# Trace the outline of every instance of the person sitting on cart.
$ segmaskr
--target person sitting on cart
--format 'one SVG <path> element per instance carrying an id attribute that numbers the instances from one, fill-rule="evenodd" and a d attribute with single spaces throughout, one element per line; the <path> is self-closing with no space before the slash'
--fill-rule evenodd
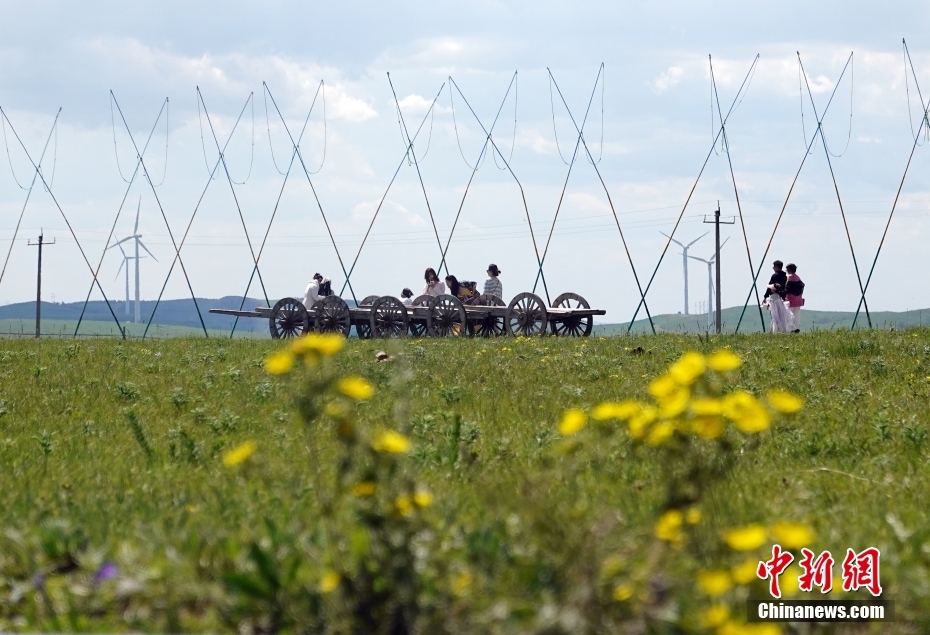
<path id="1" fill-rule="evenodd" d="M 305 295 L 303 303 L 308 310 L 320 299 L 327 296 L 332 295 L 331 284 L 331 280 L 316 272 L 305 290 Z"/>
<path id="2" fill-rule="evenodd" d="M 404 305 L 408 307 L 412 305 L 413 295 L 412 291 L 408 288 L 403 288 L 401 295 L 401 300 Z"/>
<path id="3" fill-rule="evenodd" d="M 490 264 L 487 270 L 487 273 L 489 277 L 484 284 L 484 295 L 495 295 L 503 300 L 502 282 L 498 279 L 501 273 L 496 264 Z"/>
<path id="4" fill-rule="evenodd" d="M 455 276 L 450 274 L 445 279 L 450 294 L 457 298 L 464 304 L 471 304 L 479 295 L 477 291 L 477 283 L 468 281 L 459 282 Z"/>
<path id="5" fill-rule="evenodd" d="M 425 278 L 426 284 L 423 290 L 422 295 L 436 296 L 446 294 L 446 286 L 439 278 L 433 268 L 427 268 L 425 271 Z"/>

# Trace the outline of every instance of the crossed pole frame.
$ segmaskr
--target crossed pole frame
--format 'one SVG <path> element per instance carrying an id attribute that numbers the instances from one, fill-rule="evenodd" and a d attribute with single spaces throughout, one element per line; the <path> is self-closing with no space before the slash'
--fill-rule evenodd
<path id="1" fill-rule="evenodd" d="M 917 88 L 918 94 L 923 112 L 923 116 L 919 126 L 903 173 L 884 229 L 865 283 L 851 328 L 854 329 L 860 312 L 866 301 L 865 296 L 885 240 L 915 152 L 918 146 L 919 139 L 924 127 L 930 128 L 930 119 L 927 118 L 930 111 L 930 99 L 925 103 L 920 90 L 916 75 L 906 42 L 903 38 L 902 40 L 905 55 Z M 909 70 L 906 65 L 905 74 Z"/>
<path id="2" fill-rule="evenodd" d="M 571 161 L 568 167 L 562 190 L 541 260 L 537 282 L 542 272 L 542 266 L 548 251 L 565 194 L 572 169 L 577 158 L 579 148 L 583 147 L 588 161 L 594 169 L 606 196 L 614 219 L 641 298 L 641 303 L 645 308 L 652 332 L 655 334 L 655 328 L 636 269 L 607 186 L 584 138 L 584 129 L 598 83 L 604 71 L 604 64 L 601 62 L 584 117 L 579 127 L 551 70 L 547 66 L 547 71 L 574 126 L 578 135 Z"/>
<path id="3" fill-rule="evenodd" d="M 718 141 L 724 133 L 726 123 L 733 112 L 745 88 L 749 89 L 747 84 L 759 59 L 759 54 L 754 59 L 739 88 L 725 116 L 720 116 L 721 122 L 695 181 L 690 191 L 657 263 L 643 292 L 641 300 L 628 325 L 627 331 L 629 335 L 640 309 L 645 303 L 645 297 L 648 293 L 654 281 L 658 271 L 671 244 L 672 238 L 675 234 L 712 154 L 714 154 Z"/>
<path id="4" fill-rule="evenodd" d="M 249 94 L 236 121 L 231 129 L 226 141 L 208 177 L 207 183 L 203 189 L 186 227 L 181 240 L 175 247 L 175 254 L 157 300 L 143 334 L 143 340 L 146 337 L 176 264 L 180 262 L 182 269 L 187 279 L 187 274 L 180 256 L 181 251 L 187 239 L 194 220 L 210 185 L 215 179 L 214 175 L 219 168 L 226 148 L 231 140 L 236 130 L 244 112 L 249 103 L 253 98 L 253 94 Z M 196 298 L 193 299 L 202 323 L 205 337 L 209 336 L 198 307 Z M 171 239 L 174 245 L 173 234 Z M 187 286 L 190 286 L 189 277 Z M 169 226 L 169 236 L 171 234 Z"/>
<path id="5" fill-rule="evenodd" d="M 123 339 L 127 336 L 114 311 L 98 278 L 97 273 L 91 264 L 68 218 L 41 171 L 41 159 L 38 165 L 33 159 L 9 118 L 1 106 L 0 115 L 9 126 L 18 143 L 32 166 L 35 173 L 29 189 L 30 195 L 35 183 L 36 177 L 40 180 L 51 198 L 66 224 L 74 242 L 78 248 L 85 263 L 93 278 L 93 283 L 97 285 L 118 328 Z M 55 118 L 54 129 L 61 111 L 60 107 Z M 48 144 L 48 139 L 41 155 L 43 157 Z M 24 205 L 23 212 L 26 210 Z"/>
<path id="6" fill-rule="evenodd" d="M 753 279 L 752 289 L 748 294 L 736 328 L 737 333 L 753 292 L 758 296 L 757 283 L 762 267 L 771 247 L 775 235 L 802 169 L 818 136 L 820 137 L 829 168 L 854 266 L 870 329 L 872 325 L 867 305 L 864 298 L 865 293 L 854 250 L 843 205 L 824 134 L 822 124 L 842 80 L 853 59 L 853 53 L 851 52 L 836 83 L 822 114 L 818 113 L 801 59 L 799 52 L 797 52 L 799 67 L 804 79 L 811 104 L 817 119 L 817 127 L 806 150 L 777 219 Z"/>

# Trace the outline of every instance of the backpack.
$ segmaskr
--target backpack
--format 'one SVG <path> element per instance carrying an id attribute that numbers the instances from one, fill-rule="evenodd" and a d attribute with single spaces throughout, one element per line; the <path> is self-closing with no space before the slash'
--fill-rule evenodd
<path id="1" fill-rule="evenodd" d="M 329 296 L 333 294 L 331 287 L 331 280 L 325 280 L 319 285 L 318 296 Z"/>

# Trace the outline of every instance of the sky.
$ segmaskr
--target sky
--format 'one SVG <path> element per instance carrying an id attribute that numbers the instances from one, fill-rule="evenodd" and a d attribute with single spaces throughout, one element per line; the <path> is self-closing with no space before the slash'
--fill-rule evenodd
<path id="1" fill-rule="evenodd" d="M 43 251 L 43 298 L 60 302 L 103 298 L 93 283 L 93 270 L 107 299 L 121 301 L 127 291 L 118 240 L 132 235 L 138 209 L 138 232 L 148 251 L 139 262 L 142 299 L 244 295 L 271 300 L 300 294 L 314 272 L 329 276 L 345 298 L 422 290 L 424 268 L 443 266 L 460 279 L 483 281 L 489 262 L 499 266 L 506 296 L 534 290 L 545 299 L 573 290 L 608 312 L 603 322 L 629 321 L 645 288 L 651 314 L 685 311 L 681 250 L 663 234 L 693 245 L 691 255 L 708 260 L 714 252 L 711 218 L 718 204 L 729 224 L 722 227 L 722 302 L 726 307 L 745 303 L 761 263 L 760 288 L 775 258 L 797 263 L 809 309 L 855 310 L 900 185 L 900 196 L 866 295 L 873 311 L 930 307 L 916 280 L 930 237 L 930 147 L 918 146 L 908 164 L 930 89 L 930 5 L 918 2 L 676 2 L 262 3 L 98 2 L 91 4 L 6 1 L 0 29 L 0 97 L 5 145 L 0 167 L 0 305 L 35 298 L 37 234 L 56 242 Z M 688 271 L 690 313 L 707 310 L 708 267 L 692 259 Z M 726 116 L 727 148 L 721 143 L 719 112 Z M 906 66 L 902 39 L 906 40 L 914 73 Z M 29 190 L 44 148 L 40 180 Z M 170 270 L 181 240 L 180 263 Z"/>

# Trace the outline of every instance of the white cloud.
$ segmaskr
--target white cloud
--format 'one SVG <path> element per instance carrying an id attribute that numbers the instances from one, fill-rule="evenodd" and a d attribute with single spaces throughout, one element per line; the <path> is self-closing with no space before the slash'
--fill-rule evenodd
<path id="1" fill-rule="evenodd" d="M 656 92 L 663 92 L 676 85 L 680 82 L 684 74 L 684 69 L 680 66 L 670 66 L 668 70 L 659 75 L 653 82 L 653 87 Z"/>

